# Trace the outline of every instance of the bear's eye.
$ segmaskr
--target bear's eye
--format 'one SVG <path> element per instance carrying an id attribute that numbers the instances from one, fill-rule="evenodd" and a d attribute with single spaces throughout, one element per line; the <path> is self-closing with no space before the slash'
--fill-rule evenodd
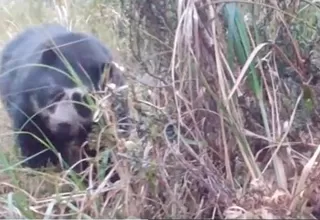
<path id="1" fill-rule="evenodd" d="M 54 88 L 51 88 L 48 95 L 48 99 L 50 103 L 53 103 L 58 102 L 62 100 L 65 94 L 64 90 L 62 88 L 56 87 L 52 87 Z"/>
<path id="2" fill-rule="evenodd" d="M 81 102 L 82 101 L 82 97 L 80 93 L 76 92 L 73 94 L 72 95 L 72 100 L 77 102 Z"/>
<path id="3" fill-rule="evenodd" d="M 57 93 L 51 93 L 49 96 L 48 109 L 52 114 L 55 111 L 56 107 L 56 103 L 57 103 L 63 99 L 65 94 L 63 93 L 65 92 L 59 92 Z"/>
<path id="4" fill-rule="evenodd" d="M 85 118 L 89 117 L 91 114 L 91 110 L 89 105 L 88 107 L 88 102 L 86 101 L 86 97 L 83 96 L 79 93 L 75 93 L 72 95 L 72 99 L 74 102 L 73 104 L 78 114 Z"/>
<path id="5" fill-rule="evenodd" d="M 63 93 L 65 92 L 60 92 L 58 93 L 53 96 L 52 95 L 51 102 L 53 103 L 61 101 L 65 94 Z"/>

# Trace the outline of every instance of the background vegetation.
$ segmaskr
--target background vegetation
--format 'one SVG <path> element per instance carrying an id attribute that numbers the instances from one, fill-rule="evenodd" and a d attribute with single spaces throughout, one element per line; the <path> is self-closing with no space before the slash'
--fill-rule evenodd
<path id="1" fill-rule="evenodd" d="M 277 1 L 257 0 L 253 1 L 173 0 L 110 0 L 22 1 L 1 1 L 0 24 L 0 42 L 2 46 L 17 33 L 30 25 L 45 22 L 59 22 L 74 30 L 79 30 L 91 33 L 103 40 L 111 49 L 116 61 L 124 67 L 129 87 L 129 105 L 133 128 L 128 138 L 122 138 L 116 134 L 110 140 L 109 132 L 101 131 L 104 140 L 98 141 L 95 133 L 90 141 L 109 147 L 105 151 L 116 160 L 115 168 L 122 180 L 110 184 L 110 174 L 90 183 L 89 189 L 84 188 L 65 171 L 61 172 L 51 171 L 41 172 L 20 167 L 13 151 L 9 123 L 3 111 L 1 168 L 0 173 L 0 215 L 11 218 L 217 218 L 313 218 L 319 216 L 319 167 L 318 163 L 319 147 L 319 51 L 319 2 L 298 0 Z"/>

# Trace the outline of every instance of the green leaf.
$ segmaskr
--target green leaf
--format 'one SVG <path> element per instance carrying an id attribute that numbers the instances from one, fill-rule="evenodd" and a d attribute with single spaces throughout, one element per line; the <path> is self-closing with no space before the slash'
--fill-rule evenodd
<path id="1" fill-rule="evenodd" d="M 225 19 L 227 20 L 228 30 L 228 40 L 229 64 L 233 69 L 233 58 L 235 53 L 237 59 L 241 65 L 244 65 L 252 50 L 251 48 L 250 41 L 246 26 L 244 21 L 243 16 L 240 11 L 236 4 L 237 3 L 229 3 L 225 5 L 224 12 Z M 259 97 L 261 92 L 260 78 L 258 75 L 254 66 L 254 64 L 250 64 L 249 70 L 248 81 L 250 87 L 253 91 L 256 96 Z"/>

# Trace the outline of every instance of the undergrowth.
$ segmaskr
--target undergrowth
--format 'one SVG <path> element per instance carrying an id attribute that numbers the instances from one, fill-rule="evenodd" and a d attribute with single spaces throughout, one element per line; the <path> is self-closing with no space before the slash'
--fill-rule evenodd
<path id="1" fill-rule="evenodd" d="M 123 136 L 115 131 L 115 123 L 111 104 L 119 102 L 114 96 L 100 113 L 110 125 L 107 129 L 96 128 L 89 140 L 91 146 L 105 149 L 97 157 L 104 159 L 111 155 L 116 163 L 112 168 L 119 174 L 120 180 L 111 184 L 112 172 L 105 176 L 103 171 L 107 168 L 100 165 L 98 178 L 90 181 L 88 187 L 82 185 L 65 171 L 50 170 L 37 171 L 19 167 L 12 141 L 4 140 L 0 143 L 4 151 L 0 156 L 1 169 L 0 179 L 1 189 L 0 204 L 1 216 L 13 218 L 216 218 L 319 218 L 319 169 L 318 160 L 320 135 L 319 124 L 319 34 L 319 3 L 315 1 L 273 1 L 151 0 L 105 1 L 101 0 L 31 1 L 10 1 L 2 3 L 0 17 L 0 46 L 4 45 L 10 38 L 30 25 L 46 22 L 58 22 L 72 29 L 92 33 L 102 40 L 111 50 L 116 62 L 122 64 L 129 91 L 128 103 L 132 125 L 129 136 Z M 10 136 L 10 128 L 0 129 L 5 131 L 0 137 Z M 93 167 L 89 168 L 87 175 L 92 175 Z M 11 123 L 4 120 L 3 127 Z M 110 94 L 102 94 L 104 98 Z"/>

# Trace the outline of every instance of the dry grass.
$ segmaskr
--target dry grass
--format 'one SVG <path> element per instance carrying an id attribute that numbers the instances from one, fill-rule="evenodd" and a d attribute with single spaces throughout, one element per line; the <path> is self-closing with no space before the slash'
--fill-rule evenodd
<path id="1" fill-rule="evenodd" d="M 317 215 L 320 210 L 318 194 L 319 182 L 319 120 L 318 115 L 320 91 L 316 80 L 310 80 L 311 76 L 317 76 L 320 69 L 318 63 L 320 51 L 317 42 L 311 50 L 308 46 L 319 38 L 314 23 L 319 12 L 318 6 L 297 0 L 287 1 L 287 5 L 276 1 L 243 1 L 233 4 L 229 1 L 191 0 L 166 1 L 174 6 L 176 24 L 165 40 L 158 29 L 150 27 L 155 15 L 149 7 L 140 7 L 147 20 L 139 28 L 144 37 L 136 49 L 139 56 L 132 57 L 134 39 L 129 39 L 126 32 L 119 37 L 120 23 L 125 31 L 130 28 L 133 23 L 120 14 L 119 2 L 87 1 L 85 7 L 77 0 L 60 1 L 49 6 L 44 6 L 37 1 L 30 0 L 21 2 L 15 1 L 3 4 L 0 15 L 0 47 L 15 34 L 29 25 L 45 22 L 59 22 L 73 29 L 94 33 L 110 47 L 117 61 L 125 67 L 130 92 L 129 101 L 130 114 L 134 122 L 134 128 L 128 137 L 124 138 L 115 133 L 112 126 L 105 130 L 97 130 L 90 140 L 91 145 L 108 148 L 97 157 L 106 158 L 104 153 L 111 154 L 115 162 L 114 168 L 122 179 L 112 185 L 109 181 L 111 174 L 91 181 L 87 189 L 65 171 L 49 170 L 45 172 L 23 169 L 18 165 L 10 135 L 10 124 L 3 110 L 0 115 L 3 122 L 0 128 L 1 144 L 4 153 L 0 155 L 0 215 L 13 218 L 211 218 L 219 217 L 229 218 L 312 218 L 311 213 Z M 106 120 L 113 121 L 113 116 L 109 106 L 105 106 L 102 112 Z M 145 6 L 146 1 L 129 0 Z M 137 8 L 130 10 L 137 16 Z M 93 173 L 89 168 L 88 175 Z"/>

